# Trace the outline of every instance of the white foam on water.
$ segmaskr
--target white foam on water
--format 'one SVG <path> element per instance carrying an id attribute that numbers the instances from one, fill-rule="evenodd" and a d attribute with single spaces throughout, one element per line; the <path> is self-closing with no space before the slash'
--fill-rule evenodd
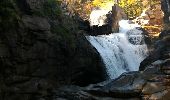
<path id="1" fill-rule="evenodd" d="M 123 20 L 119 22 L 120 28 L 120 33 L 113 33 L 109 35 L 90 36 L 86 36 L 87 40 L 97 49 L 101 56 L 104 63 L 106 67 L 106 71 L 109 77 L 109 78 L 113 79 L 118 77 L 121 74 L 128 71 L 137 71 L 139 68 L 140 63 L 147 55 L 147 48 L 146 44 L 141 44 L 137 42 L 140 42 L 142 38 L 142 31 L 133 28 L 138 27 L 140 26 L 136 24 L 130 24 L 129 25 L 128 20 Z M 136 43 L 136 45 L 135 45 L 129 42 L 129 37 L 133 37 L 135 39 L 132 41 Z M 134 30 L 131 30 L 132 29 Z M 132 31 L 129 31 L 130 30 Z"/>
<path id="2" fill-rule="evenodd" d="M 90 25 L 93 26 L 94 25 L 101 26 L 107 23 L 104 21 L 107 19 L 106 14 L 108 14 L 109 10 L 101 9 L 97 10 L 93 10 L 90 15 Z"/>

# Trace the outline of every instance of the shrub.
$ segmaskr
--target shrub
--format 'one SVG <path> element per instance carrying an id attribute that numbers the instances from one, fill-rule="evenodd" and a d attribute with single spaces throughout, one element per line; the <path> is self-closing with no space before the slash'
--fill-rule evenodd
<path id="1" fill-rule="evenodd" d="M 47 0 L 44 4 L 43 11 L 44 9 L 44 14 L 45 16 L 49 16 L 54 18 L 61 15 L 62 12 L 60 6 L 61 1 L 57 0 Z"/>
<path id="2" fill-rule="evenodd" d="M 15 4 L 14 0 L 2 0 L 0 3 L 0 26 L 1 26 L 0 28 L 1 32 L 3 30 L 8 30 L 8 28 L 15 28 L 17 23 L 20 18 L 18 13 L 15 8 Z"/>
<path id="3" fill-rule="evenodd" d="M 94 0 L 93 3 L 94 6 L 97 7 L 104 8 L 108 8 L 109 4 L 113 4 L 112 5 L 114 4 L 114 0 Z"/>

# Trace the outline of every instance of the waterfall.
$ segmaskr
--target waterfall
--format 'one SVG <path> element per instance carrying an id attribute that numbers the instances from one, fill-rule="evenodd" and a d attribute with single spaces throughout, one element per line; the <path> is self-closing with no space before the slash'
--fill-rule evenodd
<path id="1" fill-rule="evenodd" d="M 113 79 L 118 77 L 121 74 L 128 71 L 137 71 L 139 68 L 140 63 L 147 55 L 147 47 L 145 43 L 142 43 L 143 39 L 142 31 L 136 29 L 135 27 L 139 27 L 139 25 L 135 24 L 131 24 L 127 23 L 130 21 L 126 20 L 123 20 L 119 22 L 120 28 L 120 32 L 118 33 L 113 33 L 109 35 L 88 36 L 86 36 L 87 40 L 95 47 L 100 54 L 104 63 L 106 67 L 106 71 L 109 77 L 109 78 Z"/>

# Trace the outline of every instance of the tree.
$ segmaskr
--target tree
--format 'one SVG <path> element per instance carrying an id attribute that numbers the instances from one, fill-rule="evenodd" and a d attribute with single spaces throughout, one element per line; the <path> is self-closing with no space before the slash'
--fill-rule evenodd
<path id="1" fill-rule="evenodd" d="M 143 6 L 142 1 L 140 0 L 120 0 L 118 4 L 119 6 L 123 8 L 128 17 L 129 18 L 133 18 L 131 19 L 135 18 L 141 14 L 144 9 L 142 6 Z"/>

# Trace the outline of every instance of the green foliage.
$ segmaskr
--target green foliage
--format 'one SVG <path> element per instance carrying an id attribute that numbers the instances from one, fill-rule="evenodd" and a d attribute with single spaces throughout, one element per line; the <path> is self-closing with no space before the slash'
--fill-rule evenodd
<path id="1" fill-rule="evenodd" d="M 75 31 L 71 30 L 74 28 L 71 28 L 76 26 L 76 25 L 74 20 L 68 16 L 64 15 L 62 12 L 61 7 L 60 9 L 61 1 L 59 0 L 48 0 L 44 3 L 43 8 L 43 16 L 47 16 L 51 18 L 49 19 L 53 19 L 50 21 L 52 21 L 51 24 L 51 32 L 55 34 L 63 40 L 60 41 L 68 42 L 68 43 L 70 46 L 70 48 L 74 48 L 75 46 L 74 34 L 73 32 Z M 56 24 L 55 22 L 56 20 L 57 22 Z M 53 22 L 52 20 L 54 20 L 54 22 Z"/>
<path id="2" fill-rule="evenodd" d="M 160 2 L 160 0 L 149 0 L 149 5 L 151 6 L 157 4 L 161 3 Z"/>
<path id="3" fill-rule="evenodd" d="M 65 27 L 58 25 L 56 25 L 50 28 L 53 30 L 50 30 L 54 33 L 60 34 L 62 37 L 66 37 L 67 38 L 68 33 L 69 35 L 69 29 L 68 31 Z"/>
<path id="4" fill-rule="evenodd" d="M 68 45 L 69 43 L 70 48 L 75 48 L 76 44 L 75 46 L 76 43 L 75 42 L 74 36 L 72 32 L 66 28 L 64 27 L 66 26 L 60 25 L 53 25 L 55 26 L 51 26 L 51 32 L 55 34 L 57 34 L 57 36 L 60 36 L 62 40 L 61 41 L 65 42 L 63 41 L 67 42 Z"/>
<path id="5" fill-rule="evenodd" d="M 105 4 L 109 2 L 113 2 L 113 0 L 94 0 L 93 3 L 94 6 L 100 6 L 100 7 L 105 5 Z"/>
<path id="6" fill-rule="evenodd" d="M 33 14 L 40 16 L 47 16 L 51 18 L 56 18 L 62 14 L 62 11 L 60 7 L 61 3 L 61 1 L 59 0 L 45 0 L 45 4 L 44 2 L 42 9 L 41 7 L 41 10 L 37 11 L 33 11 Z"/>
<path id="7" fill-rule="evenodd" d="M 142 6 L 143 6 L 142 1 L 140 0 L 120 0 L 118 4 L 119 6 L 123 8 L 129 19 L 130 18 L 135 18 L 141 14 L 144 9 Z"/>
<path id="8" fill-rule="evenodd" d="M 57 0 L 47 0 L 44 4 L 43 11 L 44 9 L 44 15 L 49 16 L 54 18 L 61 15 L 62 12 L 60 7 L 61 1 Z"/>
<path id="9" fill-rule="evenodd" d="M 93 3 L 93 5 L 96 7 L 105 8 L 108 9 L 106 8 L 110 9 L 108 7 L 110 6 L 111 8 L 110 4 L 113 5 L 114 4 L 114 0 L 94 0 Z"/>
<path id="10" fill-rule="evenodd" d="M 17 23 L 20 18 L 18 13 L 17 12 L 15 8 L 15 2 L 12 0 L 4 0 L 0 2 L 0 26 L 1 24 L 0 30 L 8 30 L 8 28 L 15 28 Z"/>

